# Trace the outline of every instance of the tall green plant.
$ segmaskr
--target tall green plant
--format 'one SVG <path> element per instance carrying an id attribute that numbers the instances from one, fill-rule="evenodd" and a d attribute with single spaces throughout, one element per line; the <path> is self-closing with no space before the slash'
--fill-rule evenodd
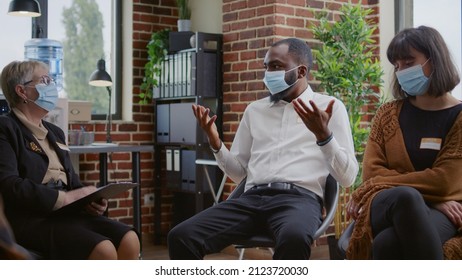
<path id="1" fill-rule="evenodd" d="M 383 83 L 382 78 L 383 73 L 379 61 L 376 57 L 373 35 L 376 28 L 367 18 L 372 11 L 371 9 L 363 9 L 360 4 L 354 5 L 347 3 L 340 8 L 339 20 L 334 22 L 329 20 L 329 13 L 325 11 L 315 13 L 318 23 L 311 26 L 314 34 L 314 38 L 319 40 L 322 44 L 320 48 L 313 51 L 316 60 L 317 70 L 313 72 L 313 76 L 320 82 L 320 87 L 329 94 L 341 99 L 344 103 L 348 112 L 356 154 L 360 168 L 354 184 L 349 190 L 353 190 L 361 184 L 362 162 L 366 140 L 369 134 L 369 127 L 362 124 L 363 116 L 368 113 L 374 112 L 383 100 L 377 92 L 381 89 Z M 349 223 L 343 211 L 351 193 L 343 189 L 334 221 L 335 229 L 335 236 L 337 239 Z"/>
<path id="2" fill-rule="evenodd" d="M 179 19 L 190 19 L 191 17 L 191 10 L 189 4 L 189 0 L 176 0 L 176 3 L 179 10 Z"/>
<path id="3" fill-rule="evenodd" d="M 160 31 L 155 32 L 151 35 L 151 39 L 147 46 L 148 57 L 148 61 L 145 65 L 145 75 L 143 79 L 143 82 L 140 87 L 141 91 L 139 104 L 148 104 L 152 100 L 153 96 L 153 89 L 159 86 L 159 79 L 161 71 L 161 64 L 168 52 L 169 29 L 165 29 Z"/>
<path id="4" fill-rule="evenodd" d="M 379 61 L 376 57 L 373 35 L 376 28 L 368 21 L 367 16 L 373 11 L 369 9 L 364 9 L 359 5 L 348 3 L 341 6 L 339 20 L 334 22 L 329 20 L 329 13 L 325 11 L 315 13 L 318 23 L 311 26 L 314 34 L 314 38 L 319 40 L 322 44 L 321 48 L 313 50 L 318 70 L 313 71 L 313 75 L 320 83 L 320 87 L 329 94 L 341 99 L 344 103 L 348 111 L 357 159 L 360 165 L 360 171 L 352 188 L 356 188 L 360 184 L 362 167 L 362 160 L 365 142 L 369 134 L 369 127 L 365 127 L 362 123 L 363 116 L 369 112 L 375 111 L 379 105 L 380 99 L 378 92 L 382 86 L 382 70 Z"/>

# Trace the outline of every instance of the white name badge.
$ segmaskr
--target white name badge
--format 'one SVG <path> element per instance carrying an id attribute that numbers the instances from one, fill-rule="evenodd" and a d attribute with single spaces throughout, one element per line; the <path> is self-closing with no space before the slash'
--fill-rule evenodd
<path id="1" fill-rule="evenodd" d="M 58 147 L 63 150 L 70 151 L 69 147 L 67 145 L 57 142 Z"/>
<path id="2" fill-rule="evenodd" d="M 439 150 L 441 149 L 442 139 L 440 138 L 422 138 L 421 140 L 420 149 L 424 149 Z"/>

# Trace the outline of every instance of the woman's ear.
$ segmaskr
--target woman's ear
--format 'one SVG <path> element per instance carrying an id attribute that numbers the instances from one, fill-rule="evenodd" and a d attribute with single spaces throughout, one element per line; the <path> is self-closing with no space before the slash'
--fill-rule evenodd
<path id="1" fill-rule="evenodd" d="M 26 94 L 25 87 L 22 85 L 18 85 L 20 84 L 16 85 L 15 90 L 16 94 L 23 100 L 27 100 L 27 96 Z"/>
<path id="2" fill-rule="evenodd" d="M 23 85 L 19 84 L 15 86 L 15 90 L 18 95 L 26 93 L 25 92 L 25 87 Z"/>

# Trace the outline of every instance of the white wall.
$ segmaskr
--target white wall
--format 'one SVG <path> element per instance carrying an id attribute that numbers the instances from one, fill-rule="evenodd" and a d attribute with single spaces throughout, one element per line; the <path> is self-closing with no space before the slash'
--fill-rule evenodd
<path id="1" fill-rule="evenodd" d="M 190 0 L 190 6 L 192 11 L 191 20 L 191 27 L 192 31 L 204 32 L 209 33 L 216 33 L 221 34 L 223 22 L 222 21 L 222 0 Z"/>
<path id="2" fill-rule="evenodd" d="M 123 52 L 122 87 L 122 120 L 127 121 L 132 121 L 133 119 L 132 109 L 133 101 L 133 33 L 133 0 L 122 0 L 123 21 L 122 48 Z"/>
<path id="3" fill-rule="evenodd" d="M 383 95 L 391 97 L 391 79 L 394 74 L 394 70 L 393 65 L 389 62 L 387 58 L 386 53 L 388 46 L 395 34 L 395 22 L 394 1 L 380 1 L 379 5 L 380 13 L 379 25 L 380 33 L 380 60 L 382 68 L 384 72 L 383 79 L 384 80 L 383 87 Z"/>
<path id="4" fill-rule="evenodd" d="M 462 48 L 461 47 L 461 1 L 455 0 L 413 0 L 414 10 L 414 26 L 426 25 L 435 28 L 440 32 L 447 44 L 453 57 L 454 61 L 458 67 L 459 71 L 459 75 L 461 75 Z M 462 100 L 462 89 L 460 84 L 453 90 L 453 95 Z"/>

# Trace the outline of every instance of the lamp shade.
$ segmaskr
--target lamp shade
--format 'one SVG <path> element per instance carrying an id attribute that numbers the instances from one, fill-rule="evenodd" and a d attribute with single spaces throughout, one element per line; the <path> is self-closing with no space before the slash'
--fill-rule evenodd
<path id="1" fill-rule="evenodd" d="M 97 64 L 97 70 L 94 71 L 91 75 L 89 79 L 89 84 L 93 86 L 102 87 L 107 87 L 112 85 L 112 80 L 110 75 L 106 72 L 105 65 L 105 60 L 101 59 L 100 59 Z"/>
<path id="2" fill-rule="evenodd" d="M 9 5 L 8 15 L 19 16 L 36 17 L 41 16 L 41 11 L 39 3 L 35 0 L 12 0 Z"/>

